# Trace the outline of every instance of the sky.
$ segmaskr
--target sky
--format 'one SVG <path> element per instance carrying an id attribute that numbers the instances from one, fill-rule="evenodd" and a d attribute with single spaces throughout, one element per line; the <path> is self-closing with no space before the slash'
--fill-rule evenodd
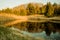
<path id="1" fill-rule="evenodd" d="M 33 3 L 41 3 L 46 4 L 47 2 L 56 3 L 60 4 L 60 0 L 0 0 L 0 9 L 8 8 L 12 8 L 19 5 L 28 3 L 32 2 Z"/>

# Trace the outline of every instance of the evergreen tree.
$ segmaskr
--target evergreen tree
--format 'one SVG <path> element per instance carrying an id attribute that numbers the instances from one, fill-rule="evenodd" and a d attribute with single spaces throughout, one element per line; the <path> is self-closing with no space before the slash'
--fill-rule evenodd
<path id="1" fill-rule="evenodd" d="M 50 3 L 47 3 L 46 7 L 46 11 L 45 15 L 49 17 L 54 16 L 54 9 L 53 5 L 49 2 Z"/>

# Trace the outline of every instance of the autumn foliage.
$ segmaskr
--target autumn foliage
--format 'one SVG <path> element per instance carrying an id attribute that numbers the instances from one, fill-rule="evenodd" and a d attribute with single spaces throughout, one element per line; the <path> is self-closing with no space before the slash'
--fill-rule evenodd
<path id="1" fill-rule="evenodd" d="M 40 15 L 44 15 L 48 17 L 56 16 L 60 14 L 59 10 L 60 12 L 60 5 L 55 3 L 53 4 L 52 5 L 49 1 L 47 4 L 43 5 L 44 4 L 35 3 L 31 3 L 23 5 L 18 6 L 11 9 L 9 8 L 4 9 L 0 10 L 0 13 L 9 13 L 19 15 L 23 16 L 30 15 L 35 15 L 36 14 Z"/>

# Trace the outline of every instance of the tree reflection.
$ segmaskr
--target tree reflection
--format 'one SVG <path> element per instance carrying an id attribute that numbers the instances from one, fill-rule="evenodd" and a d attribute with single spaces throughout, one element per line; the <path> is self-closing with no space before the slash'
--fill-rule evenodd
<path id="1" fill-rule="evenodd" d="M 29 32 L 38 32 L 42 30 L 38 30 L 41 29 L 43 30 L 41 31 L 45 31 L 47 36 L 51 36 L 50 35 L 53 31 L 53 33 L 57 33 L 55 32 L 60 29 L 60 24 L 58 23 L 45 22 L 45 23 L 33 22 L 27 22 L 27 26 L 28 24 L 27 29 Z"/>

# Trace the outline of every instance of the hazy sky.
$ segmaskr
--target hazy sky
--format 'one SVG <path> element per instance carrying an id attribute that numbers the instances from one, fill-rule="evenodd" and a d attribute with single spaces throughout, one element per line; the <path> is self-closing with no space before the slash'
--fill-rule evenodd
<path id="1" fill-rule="evenodd" d="M 0 0 L 0 9 L 10 7 L 11 8 L 15 6 L 20 5 L 25 3 L 36 2 L 40 3 L 44 3 L 44 4 L 48 2 L 55 3 L 53 2 L 60 4 L 60 0 Z"/>

